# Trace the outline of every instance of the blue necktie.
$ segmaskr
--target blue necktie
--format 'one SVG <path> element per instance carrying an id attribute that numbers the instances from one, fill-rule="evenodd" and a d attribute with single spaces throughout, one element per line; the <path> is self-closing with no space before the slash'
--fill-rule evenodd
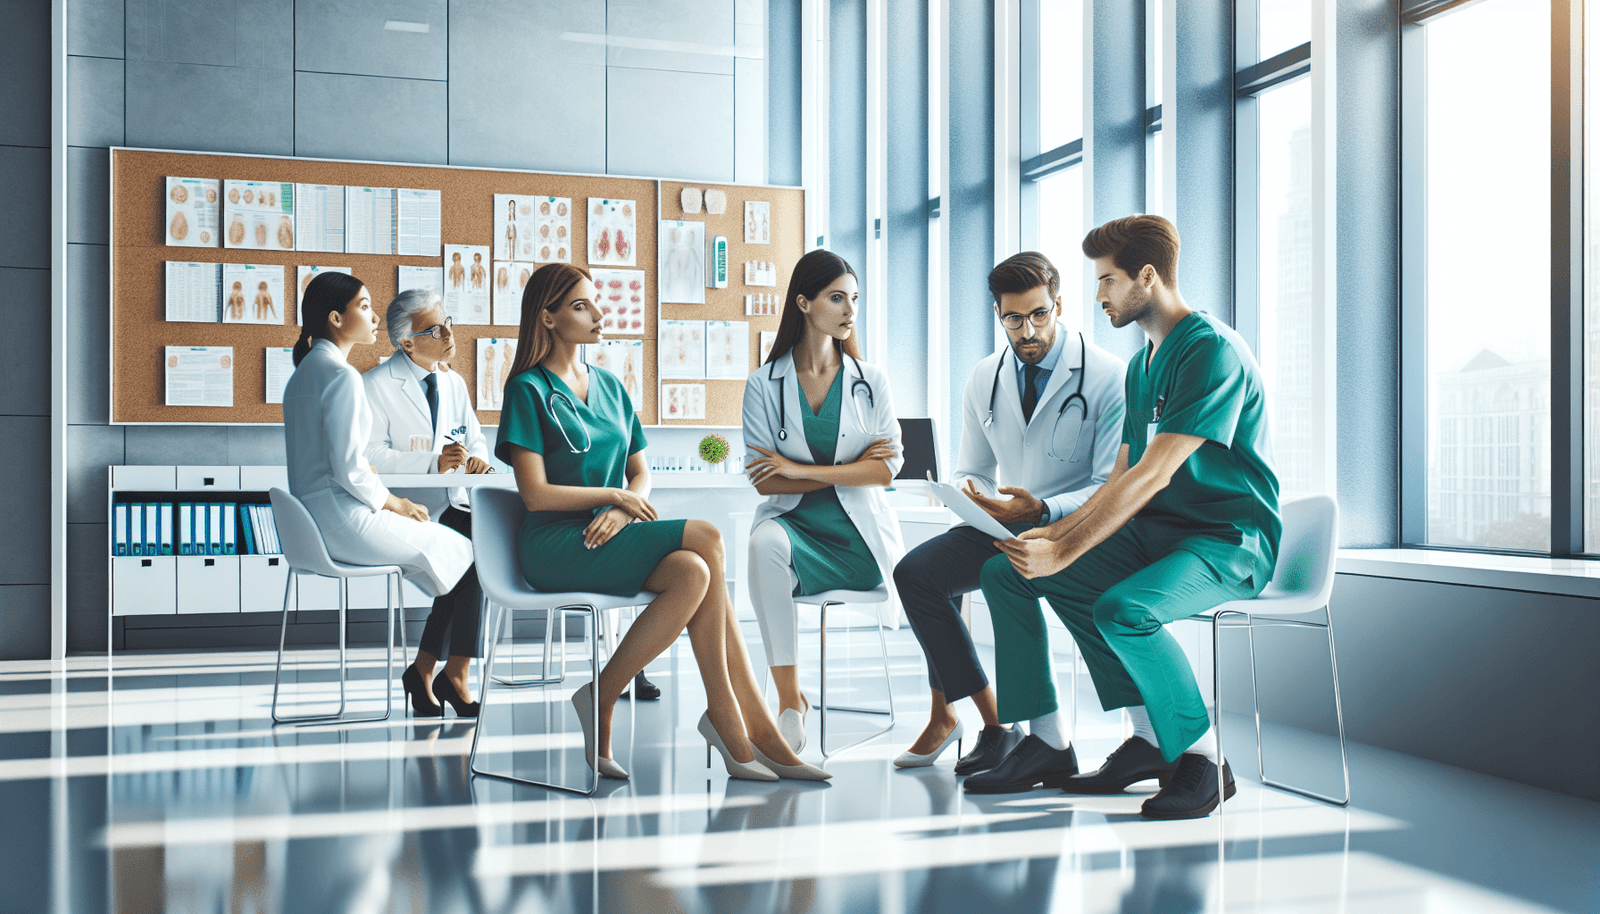
<path id="1" fill-rule="evenodd" d="M 1036 407 L 1038 399 L 1037 377 L 1044 370 L 1036 365 L 1024 365 L 1024 390 L 1022 394 L 1022 409 L 1026 423 L 1030 421 Z"/>
<path id="2" fill-rule="evenodd" d="M 438 402 L 436 374 L 430 372 L 423 380 L 426 400 L 429 406 L 431 419 L 430 430 L 437 427 Z"/>

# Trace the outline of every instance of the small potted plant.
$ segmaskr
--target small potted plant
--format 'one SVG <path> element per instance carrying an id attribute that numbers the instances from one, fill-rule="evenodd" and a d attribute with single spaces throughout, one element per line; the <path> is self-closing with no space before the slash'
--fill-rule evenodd
<path id="1" fill-rule="evenodd" d="M 722 434 L 709 434 L 699 441 L 698 450 L 699 457 L 713 468 L 713 472 L 727 472 L 725 462 L 732 450 L 729 442 Z"/>

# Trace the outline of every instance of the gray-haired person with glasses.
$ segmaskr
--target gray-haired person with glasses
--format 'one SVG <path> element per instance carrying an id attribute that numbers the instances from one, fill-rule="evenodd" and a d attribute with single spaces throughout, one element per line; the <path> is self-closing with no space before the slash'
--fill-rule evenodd
<path id="1" fill-rule="evenodd" d="M 996 314 L 1010 345 L 978 362 L 968 381 L 963 400 L 962 439 L 954 478 L 977 504 L 1015 533 L 1045 524 L 1074 512 L 1108 478 L 1119 448 L 1124 410 L 1123 362 L 1061 323 L 1060 273 L 1043 254 L 1026 251 L 1004 260 L 987 277 Z M 991 537 L 963 523 L 913 549 L 895 566 L 894 579 L 909 621 L 926 655 L 933 701 L 928 725 L 911 747 L 894 761 L 900 768 L 932 765 L 947 747 L 964 738 L 965 731 L 953 703 L 971 697 L 984 724 L 973 749 L 955 764 L 958 775 L 977 775 L 997 767 L 1024 738 L 1019 729 L 999 725 L 995 694 L 979 661 L 957 601 L 978 588 L 983 563 L 1000 552 Z M 1052 718 L 1033 731 L 1064 759 L 1072 753 L 1061 733 L 1051 731 Z M 1077 773 L 1075 763 L 1062 776 Z"/>
<path id="2" fill-rule="evenodd" d="M 362 377 L 374 415 L 365 457 L 381 474 L 490 473 L 487 446 L 464 380 L 449 367 L 456 348 L 452 320 L 445 315 L 439 294 L 426 288 L 402 291 L 388 306 L 385 324 L 395 352 Z M 481 656 L 481 593 L 474 567 L 447 593 L 436 598 L 422 634 L 414 663 L 405 671 L 402 681 L 417 716 L 443 716 L 443 703 L 448 702 L 459 717 L 477 717 L 478 707 L 467 684 L 470 659 Z M 425 488 L 400 493 L 427 508 L 429 517 L 471 539 L 471 522 L 466 489 Z M 435 669 L 445 657 L 444 671 L 434 678 Z"/>

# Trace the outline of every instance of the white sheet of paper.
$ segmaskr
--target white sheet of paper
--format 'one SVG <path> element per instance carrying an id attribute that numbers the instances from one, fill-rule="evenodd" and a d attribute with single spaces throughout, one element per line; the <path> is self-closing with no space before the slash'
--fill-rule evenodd
<path id="1" fill-rule="evenodd" d="M 586 363 L 606 370 L 617 376 L 622 383 L 637 412 L 641 410 L 643 398 L 642 385 L 643 340 L 606 340 L 596 344 L 584 346 Z"/>
<path id="2" fill-rule="evenodd" d="M 294 183 L 224 180 L 222 220 L 226 224 L 224 246 L 228 248 L 254 250 L 295 251 L 294 198 Z"/>
<path id="3" fill-rule="evenodd" d="M 749 244 L 770 244 L 770 201 L 747 201 L 744 205 L 744 243 Z"/>
<path id="4" fill-rule="evenodd" d="M 658 298 L 660 302 L 704 304 L 705 300 L 705 226 L 704 222 L 661 220 L 658 233 Z"/>
<path id="5" fill-rule="evenodd" d="M 346 228 L 345 232 L 346 252 L 354 254 L 370 254 L 391 255 L 395 253 L 395 189 L 354 186 L 346 187 Z"/>
<path id="6" fill-rule="evenodd" d="M 496 261 L 491 269 L 493 288 L 492 297 L 493 323 L 497 325 L 521 326 L 521 304 L 523 291 L 535 267 L 533 263 L 512 261 Z"/>
<path id="7" fill-rule="evenodd" d="M 636 266 L 636 209 L 634 200 L 615 200 L 590 197 L 588 201 L 587 222 L 587 262 L 590 268 L 609 266 Z"/>
<path id="8" fill-rule="evenodd" d="M 165 350 L 166 369 L 165 376 L 165 406 L 196 406 L 229 407 L 233 406 L 233 347 L 193 347 L 167 346 Z"/>
<path id="9" fill-rule="evenodd" d="M 165 244 L 171 246 L 218 247 L 221 243 L 220 231 L 221 181 L 216 179 L 168 177 L 166 181 L 167 200 L 166 209 L 167 223 Z"/>
<path id="10" fill-rule="evenodd" d="M 705 358 L 704 321 L 681 321 L 663 320 L 658 322 L 658 342 L 657 357 L 660 378 L 689 378 L 698 379 L 706 377 L 705 368 Z"/>
<path id="11" fill-rule="evenodd" d="M 486 325 L 491 323 L 491 301 L 489 271 L 491 250 L 489 246 L 463 245 L 445 245 L 443 258 L 444 280 L 443 306 L 445 315 L 460 325 Z"/>
<path id="12" fill-rule="evenodd" d="M 443 271 L 437 267 L 424 267 L 401 265 L 398 268 L 398 289 L 402 291 L 422 288 L 431 289 L 442 297 L 444 293 L 444 284 Z"/>
<path id="13" fill-rule="evenodd" d="M 223 297 L 222 322 L 233 324 L 267 324 L 280 325 L 284 323 L 284 310 L 283 267 L 278 265 L 243 264 L 226 263 L 222 265 L 222 287 Z"/>
<path id="14" fill-rule="evenodd" d="M 345 253 L 345 187 L 337 185 L 295 184 L 295 221 L 298 251 Z"/>
<path id="15" fill-rule="evenodd" d="M 169 322 L 220 322 L 222 318 L 221 280 L 220 265 L 213 263 L 165 262 L 165 320 Z"/>
<path id="16" fill-rule="evenodd" d="M 950 483 L 942 482 L 932 482 L 932 489 L 944 504 L 957 514 L 960 519 L 982 532 L 1002 541 L 1015 537 L 1012 533 L 974 502 L 960 489 Z"/>
<path id="17" fill-rule="evenodd" d="M 264 352 L 265 356 L 265 402 L 269 404 L 281 404 L 283 400 L 284 390 L 294 369 L 292 356 L 293 348 L 266 348 Z"/>
<path id="18" fill-rule="evenodd" d="M 776 340 L 777 331 L 759 331 L 759 360 L 758 364 L 766 364 L 772 348 Z"/>
<path id="19" fill-rule="evenodd" d="M 705 384 L 661 384 L 660 416 L 664 420 L 703 420 L 705 416 Z"/>
<path id="20" fill-rule="evenodd" d="M 609 336 L 620 335 L 638 336 L 645 332 L 645 314 L 646 272 L 637 270 L 607 270 L 597 269 L 592 271 L 592 277 L 600 296 L 598 303 L 603 317 L 603 333 Z"/>
<path id="21" fill-rule="evenodd" d="M 405 256 L 439 256 L 441 245 L 441 190 L 403 189 L 396 190 L 397 228 L 397 254 Z"/>
<path id="22" fill-rule="evenodd" d="M 490 338 L 482 337 L 477 340 L 476 381 L 475 397 L 477 410 L 501 410 L 503 389 L 508 378 L 517 346 L 517 338 Z"/>
<path id="23" fill-rule="evenodd" d="M 351 268 L 342 266 L 303 266 L 297 266 L 296 287 L 296 325 L 303 325 L 303 321 L 300 315 L 300 304 L 308 285 L 317 274 L 323 272 L 351 273 Z"/>
<path id="24" fill-rule="evenodd" d="M 706 321 L 706 378 L 742 380 L 750 373 L 749 356 L 748 322 L 738 321 Z"/>

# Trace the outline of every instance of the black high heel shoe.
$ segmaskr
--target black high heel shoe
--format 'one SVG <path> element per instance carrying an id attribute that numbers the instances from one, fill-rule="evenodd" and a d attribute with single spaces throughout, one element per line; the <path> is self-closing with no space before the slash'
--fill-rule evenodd
<path id="1" fill-rule="evenodd" d="M 403 688 L 411 703 L 413 715 L 417 717 L 443 717 L 443 707 L 429 699 L 421 676 L 414 662 L 404 670 L 401 679 Z"/>
<path id="2" fill-rule="evenodd" d="M 434 679 L 433 686 L 434 694 L 440 699 L 441 703 L 449 704 L 459 718 L 475 718 L 479 716 L 480 703 L 476 701 L 472 702 L 466 702 L 457 691 L 452 682 L 441 673 Z"/>

